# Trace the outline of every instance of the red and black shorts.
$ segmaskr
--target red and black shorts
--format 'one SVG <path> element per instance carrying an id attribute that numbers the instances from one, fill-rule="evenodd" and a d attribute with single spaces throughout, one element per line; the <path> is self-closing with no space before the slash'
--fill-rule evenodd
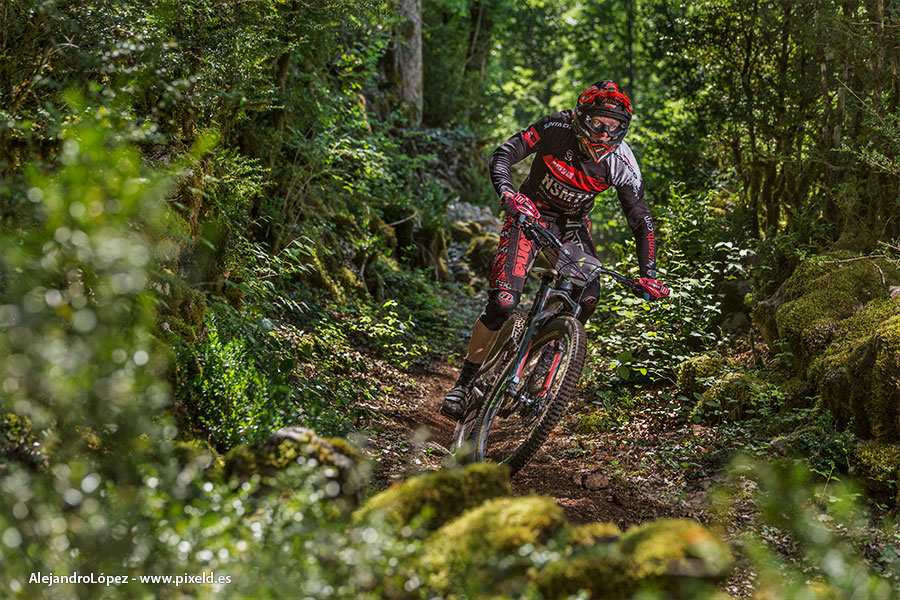
<path id="1" fill-rule="evenodd" d="M 536 258 L 538 247 L 524 235 L 514 217 L 506 216 L 500 238 L 497 252 L 492 271 L 488 304 L 480 319 L 490 329 L 497 330 L 517 306 L 523 290 L 527 276 Z M 555 216 L 544 214 L 540 220 L 541 225 L 547 228 L 563 242 L 578 242 L 587 253 L 596 257 L 597 253 L 590 235 L 590 220 L 585 216 Z M 599 282 L 594 281 L 584 292 L 582 303 L 586 319 L 593 310 L 596 303 Z M 555 262 L 555 253 L 549 250 L 544 252 L 551 264 Z"/>

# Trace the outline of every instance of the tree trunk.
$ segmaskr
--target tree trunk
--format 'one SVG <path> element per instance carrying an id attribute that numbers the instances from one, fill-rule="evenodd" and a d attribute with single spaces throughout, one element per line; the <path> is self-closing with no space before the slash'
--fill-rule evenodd
<path id="1" fill-rule="evenodd" d="M 422 5 L 421 0 L 399 0 L 398 9 L 401 15 L 406 18 L 406 22 L 400 25 L 397 35 L 397 49 L 395 55 L 395 68 L 399 78 L 399 93 L 404 106 L 404 111 L 411 125 L 415 127 L 421 126 L 423 107 L 423 90 L 422 23 Z"/>

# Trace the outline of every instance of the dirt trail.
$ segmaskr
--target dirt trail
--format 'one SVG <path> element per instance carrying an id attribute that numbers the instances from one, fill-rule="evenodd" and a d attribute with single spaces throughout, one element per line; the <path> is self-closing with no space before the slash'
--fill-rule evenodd
<path id="1" fill-rule="evenodd" d="M 580 408 L 577 396 L 570 404 L 569 413 L 530 463 L 510 481 L 515 495 L 540 494 L 555 498 L 571 523 L 579 524 L 596 521 L 615 522 L 621 529 L 661 517 L 691 518 L 707 524 L 711 515 L 705 510 L 708 489 L 720 479 L 721 461 L 713 452 L 703 455 L 712 444 L 714 430 L 669 419 L 648 397 L 646 406 L 638 407 L 631 422 L 608 432 L 589 436 L 577 435 L 572 429 Z M 451 459 L 447 450 L 455 423 L 437 413 L 443 396 L 455 381 L 459 371 L 438 360 L 405 374 L 377 359 L 374 363 L 377 376 L 389 392 L 384 403 L 366 406 L 371 415 L 369 429 L 354 440 L 372 460 L 372 485 L 377 490 L 422 472 L 441 469 Z M 752 574 L 739 567 L 721 587 L 734 598 L 749 598 L 752 593 Z M 690 460 L 697 468 L 675 469 L 663 459 L 669 455 L 679 460 Z M 749 515 L 741 515 L 734 520 L 741 528 L 750 526 Z M 740 530 L 729 525 L 727 537 L 734 538 Z M 685 448 L 685 439 L 691 440 L 692 451 Z"/>
<path id="2" fill-rule="evenodd" d="M 702 519 L 697 492 L 704 492 L 708 484 L 695 482 L 682 493 L 672 494 L 672 480 L 642 476 L 634 481 L 620 475 L 632 461 L 640 462 L 641 453 L 634 451 L 649 443 L 647 439 L 631 439 L 624 443 L 623 438 L 632 437 L 626 432 L 595 436 L 586 447 L 583 437 L 571 432 L 571 424 L 563 420 L 535 457 L 511 482 L 514 493 L 521 495 L 535 493 L 555 497 L 571 522 L 612 521 L 623 527 L 663 516 L 673 516 Z M 454 423 L 438 414 L 443 396 L 457 378 L 457 370 L 439 362 L 433 362 L 409 375 L 381 372 L 389 377 L 394 389 L 385 405 L 367 407 L 373 413 L 375 425 L 365 440 L 366 453 L 374 460 L 373 485 L 380 488 L 420 471 L 439 469 L 446 463 Z M 633 422 L 636 431 L 644 431 L 649 439 L 659 439 L 661 433 Z"/>

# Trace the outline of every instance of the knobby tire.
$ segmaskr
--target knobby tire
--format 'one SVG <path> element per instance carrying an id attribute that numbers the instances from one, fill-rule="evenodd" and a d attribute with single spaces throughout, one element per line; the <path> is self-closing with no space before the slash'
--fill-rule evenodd
<path id="1" fill-rule="evenodd" d="M 511 474 L 515 474 L 530 461 L 562 418 L 568 405 L 568 401 L 581 375 L 586 353 L 586 336 L 583 325 L 571 315 L 561 315 L 546 323 L 534 336 L 527 365 L 535 352 L 539 352 L 546 344 L 558 339 L 565 340 L 564 361 L 560 363 L 544 408 L 536 423 L 514 451 L 501 461 L 509 466 Z M 510 372 L 514 365 L 510 361 L 494 384 L 481 409 L 470 437 L 474 447 L 474 461 L 488 460 L 491 428 L 498 425 L 497 417 L 506 399 L 505 389 Z M 518 418 L 518 408 L 509 417 Z"/>
<path id="2" fill-rule="evenodd" d="M 505 363 L 512 360 L 514 356 L 527 324 L 527 316 L 524 312 L 516 310 L 506 321 L 499 331 L 496 339 L 474 381 L 472 391 L 469 397 L 465 415 L 456 423 L 451 442 L 451 453 L 459 450 L 467 441 L 480 413 L 484 398 L 492 389 L 498 376 L 505 367 Z"/>

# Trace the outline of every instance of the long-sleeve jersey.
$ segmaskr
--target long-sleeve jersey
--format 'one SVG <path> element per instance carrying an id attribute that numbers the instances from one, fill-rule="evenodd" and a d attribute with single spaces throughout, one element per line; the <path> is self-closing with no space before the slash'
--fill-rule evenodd
<path id="1" fill-rule="evenodd" d="M 511 166 L 531 154 L 538 154 L 532 162 L 529 174 L 519 190 L 533 201 L 541 212 L 564 216 L 586 216 L 594 205 L 596 195 L 611 186 L 615 187 L 622 208 L 634 236 L 641 275 L 646 277 L 649 270 L 656 270 L 656 236 L 652 218 L 645 201 L 641 174 L 633 153 L 624 141 L 598 164 L 584 156 L 579 149 L 573 129 L 573 110 L 568 110 L 546 116 L 527 128 L 515 134 L 498 147 L 491 157 L 490 166 L 492 182 L 498 194 L 507 191 L 515 191 L 511 176 Z"/>

